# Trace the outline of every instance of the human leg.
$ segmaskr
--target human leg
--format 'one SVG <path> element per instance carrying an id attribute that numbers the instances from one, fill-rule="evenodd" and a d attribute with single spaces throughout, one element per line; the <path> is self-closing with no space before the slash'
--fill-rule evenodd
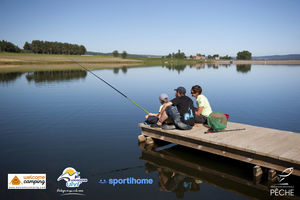
<path id="1" fill-rule="evenodd" d="M 174 122 L 174 123 L 179 129 L 186 130 L 192 129 L 192 126 L 186 124 L 181 121 L 181 117 L 176 107 L 174 106 L 170 106 L 166 108 L 166 112 L 167 116 L 171 117 Z"/>
<path id="2" fill-rule="evenodd" d="M 195 123 L 206 124 L 207 124 L 207 117 L 204 116 L 200 114 L 201 115 L 195 115 Z"/>

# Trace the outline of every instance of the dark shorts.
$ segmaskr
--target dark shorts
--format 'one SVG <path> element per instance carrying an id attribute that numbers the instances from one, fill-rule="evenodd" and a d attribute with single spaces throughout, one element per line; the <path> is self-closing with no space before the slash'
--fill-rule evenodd
<path id="1" fill-rule="evenodd" d="M 145 120 L 146 123 L 151 124 L 156 124 L 158 122 L 158 118 L 154 116 L 148 116 L 147 120 Z"/>
<path id="2" fill-rule="evenodd" d="M 206 124 L 207 124 L 207 117 L 202 115 L 195 115 L 195 123 Z"/>

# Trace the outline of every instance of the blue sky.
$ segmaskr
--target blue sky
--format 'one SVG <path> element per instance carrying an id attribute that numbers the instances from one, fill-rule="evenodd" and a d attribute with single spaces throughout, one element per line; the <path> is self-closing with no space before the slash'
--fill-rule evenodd
<path id="1" fill-rule="evenodd" d="M 255 56 L 300 53 L 300 1 L 295 0 L 271 1 L 237 1 L 196 1 L 188 0 L 184 1 L 170 0 L 134 0 L 124 1 L 114 0 L 110 1 L 72 0 L 25 0 L 0 0 L 0 38 L 14 43 L 23 48 L 25 41 L 41 40 L 65 42 L 85 45 L 88 51 L 109 52 L 116 50 L 121 51 L 125 50 L 129 53 L 161 55 L 165 55 L 171 52 L 175 52 L 179 49 L 189 55 L 197 53 L 228 55 L 235 56 L 238 51 L 249 50 Z"/>

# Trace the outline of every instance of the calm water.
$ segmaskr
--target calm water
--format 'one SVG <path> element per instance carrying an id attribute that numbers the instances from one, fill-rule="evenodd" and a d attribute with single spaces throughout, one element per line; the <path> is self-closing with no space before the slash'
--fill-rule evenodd
<path id="1" fill-rule="evenodd" d="M 56 182 L 65 167 L 72 167 L 81 173 L 81 178 L 88 178 L 88 183 L 84 183 L 79 187 L 85 190 L 86 196 L 64 196 L 65 199 L 116 199 L 124 197 L 135 199 L 174 199 L 178 198 L 191 199 L 227 199 L 268 198 L 268 191 L 263 184 L 256 188 L 243 185 L 242 180 L 253 185 L 251 178 L 251 166 L 181 147 L 176 146 L 172 148 L 159 151 L 138 146 L 137 137 L 140 133 L 140 128 L 136 125 L 143 120 L 145 114 L 133 104 L 91 75 L 83 71 L 67 71 L 61 72 L 13 73 L 0 74 L 0 119 L 1 199 L 50 199 L 61 198 L 56 189 L 65 187 L 63 182 Z M 203 87 L 203 94 L 208 97 L 213 110 L 230 114 L 231 121 L 291 131 L 300 132 L 300 88 L 300 66 L 233 66 L 200 66 L 196 67 L 186 66 L 169 67 L 155 66 L 150 67 L 95 70 L 95 72 L 149 111 L 156 112 L 159 106 L 158 95 L 164 91 L 172 98 L 174 94 L 173 89 L 182 85 L 188 90 L 197 83 Z M 47 190 L 13 190 L 7 190 L 7 173 L 47 173 Z M 153 178 L 153 185 L 119 185 L 114 188 L 111 184 L 98 184 L 99 178 L 128 178 L 126 177 L 145 178 Z M 204 169 L 200 174 L 194 166 L 200 166 Z"/>

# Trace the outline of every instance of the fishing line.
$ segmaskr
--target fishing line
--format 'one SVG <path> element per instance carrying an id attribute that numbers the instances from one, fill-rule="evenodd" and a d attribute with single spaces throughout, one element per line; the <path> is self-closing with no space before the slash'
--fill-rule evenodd
<path id="1" fill-rule="evenodd" d="M 102 81 L 116 91 L 124 97 L 126 98 L 134 104 L 141 109 L 146 113 L 149 114 L 149 112 L 135 102 L 126 95 L 113 86 L 109 83 L 96 74 L 85 67 L 83 66 L 79 63 L 71 59 L 69 59 L 80 66 L 85 70 L 88 72 L 89 72 L 95 76 L 97 78 Z"/>
<path id="2" fill-rule="evenodd" d="M 101 173 L 93 174 L 91 175 L 93 176 L 97 176 L 102 175 L 109 174 L 117 172 L 121 172 L 134 169 L 142 168 L 146 167 L 144 165 L 140 165 L 138 166 L 128 167 L 126 168 L 116 169 Z"/>

